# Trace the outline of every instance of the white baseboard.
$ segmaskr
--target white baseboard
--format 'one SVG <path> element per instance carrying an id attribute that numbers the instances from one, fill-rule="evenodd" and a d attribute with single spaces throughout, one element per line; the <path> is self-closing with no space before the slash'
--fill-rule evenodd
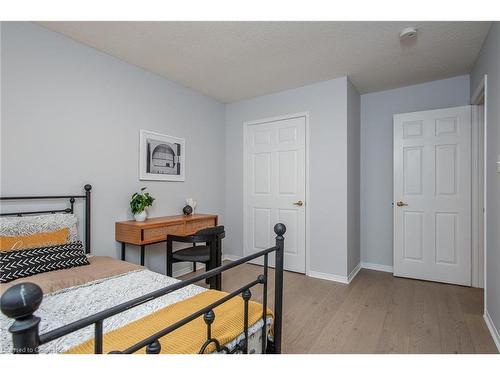
<path id="1" fill-rule="evenodd" d="M 362 268 L 368 269 L 386 272 L 393 273 L 393 267 L 391 266 L 370 263 L 360 262 L 347 277 L 333 274 L 320 272 L 316 271 L 309 271 L 305 274 L 310 277 L 316 278 L 348 284 L 354 279 L 359 272 Z M 241 257 L 236 255 L 228 254 L 223 254 L 222 259 L 224 261 L 235 261 L 241 259 Z"/>
<path id="2" fill-rule="evenodd" d="M 224 261 L 235 261 L 241 259 L 241 257 L 239 256 L 234 255 L 230 254 L 223 254 L 222 259 Z"/>
<path id="3" fill-rule="evenodd" d="M 187 265 L 179 269 L 174 270 L 173 273 L 173 277 L 176 278 L 180 277 L 192 272 L 193 268 L 192 267 L 192 263 L 187 263 Z M 222 259 L 222 261 L 233 261 L 238 260 L 242 257 L 229 254 L 223 254 Z M 197 270 L 203 269 L 204 271 L 205 267 L 206 266 L 202 263 L 197 263 Z"/>
<path id="4" fill-rule="evenodd" d="M 363 262 L 361 262 L 361 268 L 379 271 L 391 273 L 393 273 L 393 266 L 384 265 L 371 263 Z"/>
<path id="5" fill-rule="evenodd" d="M 177 277 L 183 276 L 189 273 L 193 272 L 192 263 L 189 263 L 189 265 L 185 266 L 182 268 L 175 270 L 172 274 L 174 278 L 179 278 Z M 201 269 L 205 269 L 205 265 L 202 263 L 197 263 L 197 270 Z"/>
<path id="6" fill-rule="evenodd" d="M 327 280 L 341 283 L 345 284 L 349 284 L 354 278 L 361 269 L 361 264 L 358 264 L 349 276 L 341 276 L 333 274 L 325 273 L 314 271 L 309 271 L 305 274 L 310 277 Z M 235 261 L 241 259 L 241 257 L 236 255 L 228 254 L 223 254 L 222 259 L 224 261 Z"/>
<path id="7" fill-rule="evenodd" d="M 313 271 L 308 271 L 307 276 L 338 282 L 348 284 L 354 279 L 361 269 L 368 269 L 380 271 L 385 272 L 393 273 L 393 267 L 391 266 L 370 263 L 360 262 L 347 277 L 331 274 Z"/>
<path id="8" fill-rule="evenodd" d="M 358 263 L 358 264 L 351 272 L 348 276 L 347 280 L 349 284 L 352 280 L 353 280 L 361 269 L 361 263 Z"/>
<path id="9" fill-rule="evenodd" d="M 310 271 L 305 274 L 310 277 L 322 279 L 332 281 L 349 284 L 348 277 L 314 271 Z M 222 259 L 224 261 L 235 261 L 241 259 L 241 257 L 236 255 L 228 254 L 223 254 Z M 359 265 L 354 269 L 352 273 L 351 281 L 358 272 L 359 272 L 360 266 Z"/>
<path id="10" fill-rule="evenodd" d="M 500 352 L 500 336 L 499 332 L 495 326 L 487 310 L 484 313 L 483 317 L 489 330 L 498 351 Z"/>
<path id="11" fill-rule="evenodd" d="M 308 271 L 306 275 L 310 277 L 327 280 L 341 283 L 345 284 L 349 284 L 349 281 L 347 276 L 341 276 L 333 274 L 314 271 Z"/>
<path id="12" fill-rule="evenodd" d="M 191 272 L 192 272 L 192 267 L 183 267 L 183 268 L 173 271 L 172 276 L 172 277 L 177 278 L 181 276 L 185 275 Z"/>
<path id="13" fill-rule="evenodd" d="M 173 271 L 173 277 L 176 278 L 180 277 L 192 272 L 192 263 L 187 264 L 189 265 L 184 266 L 184 267 Z M 227 261 L 225 260 L 232 261 L 238 260 L 242 257 L 229 254 L 223 254 L 222 259 L 222 261 Z M 205 269 L 205 265 L 202 263 L 197 263 L 197 270 L 204 269 Z"/>

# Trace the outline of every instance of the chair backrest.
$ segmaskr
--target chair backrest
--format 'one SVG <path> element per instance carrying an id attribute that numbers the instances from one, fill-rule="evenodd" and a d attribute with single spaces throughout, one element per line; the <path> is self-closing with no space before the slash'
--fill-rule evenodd
<path id="1" fill-rule="evenodd" d="M 217 239 L 221 239 L 225 237 L 225 230 L 224 226 L 217 226 L 213 227 L 210 227 L 198 230 L 195 234 L 195 236 L 201 235 L 206 236 L 215 236 L 219 238 Z"/>

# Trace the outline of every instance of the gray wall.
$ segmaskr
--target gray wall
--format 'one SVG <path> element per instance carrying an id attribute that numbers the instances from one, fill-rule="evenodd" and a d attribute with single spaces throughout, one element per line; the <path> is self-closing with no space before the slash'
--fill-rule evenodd
<path id="1" fill-rule="evenodd" d="M 348 239 L 348 258 L 347 271 L 349 275 L 360 262 L 360 164 L 360 96 L 353 84 L 348 79 L 347 86 L 347 181 L 347 203 Z"/>
<path id="2" fill-rule="evenodd" d="M 487 263 L 486 273 L 487 277 L 487 310 L 498 331 L 500 331 L 500 213 L 500 174 L 496 172 L 496 163 L 500 150 L 500 22 L 494 22 L 471 74 L 471 93 L 477 88 L 486 73 L 488 75 L 487 84 L 487 158 L 486 162 L 487 174 L 487 195 L 486 199 L 487 213 L 487 247 L 486 251 Z"/>
<path id="3" fill-rule="evenodd" d="M 1 190 L 1 194 L 40 194 L 80 192 L 84 183 L 91 183 L 94 188 L 93 213 L 93 252 L 98 255 L 117 256 L 119 247 L 114 239 L 114 221 L 131 218 L 128 206 L 130 195 L 140 187 L 147 186 L 156 200 L 149 214 L 156 216 L 180 213 L 186 198 L 192 196 L 198 200 L 199 211 L 222 214 L 224 210 L 224 105 L 198 93 L 33 24 L 2 22 L 1 86 Z M 164 182 L 138 181 L 138 156 L 139 132 L 140 128 L 186 138 L 186 182 Z M 147 248 L 146 265 L 156 271 L 164 272 L 164 246 L 156 245 Z M 138 262 L 138 251 L 131 249 L 128 253 L 132 261 Z"/>
<path id="4" fill-rule="evenodd" d="M 424 110 L 428 110 L 469 104 L 469 76 L 467 75 L 390 90 L 361 95 L 361 256 L 362 262 L 391 266 L 393 265 L 393 211 L 392 207 L 393 187 L 393 114 Z"/>
<path id="5" fill-rule="evenodd" d="M 228 228 L 228 234 L 226 238 L 226 252 L 241 257 L 243 248 L 243 217 L 242 213 L 243 199 L 243 123 L 247 121 L 307 111 L 310 115 L 310 188 L 308 206 L 310 222 L 309 245 L 310 263 L 307 267 L 314 271 L 343 276 L 347 275 L 347 134 L 347 78 L 341 78 L 226 105 L 226 224 Z"/>

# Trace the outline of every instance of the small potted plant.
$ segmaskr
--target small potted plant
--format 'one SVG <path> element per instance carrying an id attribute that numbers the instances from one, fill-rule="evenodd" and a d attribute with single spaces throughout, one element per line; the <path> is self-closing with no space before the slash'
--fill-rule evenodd
<path id="1" fill-rule="evenodd" d="M 144 193 L 147 187 L 143 187 L 140 193 L 135 192 L 132 196 L 130 203 L 131 210 L 133 214 L 136 221 L 142 221 L 146 220 L 147 216 L 146 208 L 152 206 L 152 204 L 155 199 L 147 192 Z"/>

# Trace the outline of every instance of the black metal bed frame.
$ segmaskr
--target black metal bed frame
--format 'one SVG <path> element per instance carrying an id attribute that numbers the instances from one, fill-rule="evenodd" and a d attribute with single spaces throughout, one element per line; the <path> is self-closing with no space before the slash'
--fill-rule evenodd
<path id="1" fill-rule="evenodd" d="M 92 186 L 89 184 L 84 185 L 85 195 L 65 195 L 43 196 L 12 196 L 0 197 L 0 201 L 38 200 L 65 199 L 69 199 L 70 207 L 63 209 L 50 210 L 32 211 L 28 211 L 0 213 L 0 216 L 16 216 L 21 217 L 25 215 L 50 214 L 59 213 L 74 214 L 74 204 L 76 199 L 81 199 L 85 200 L 85 251 L 88 255 L 91 251 L 91 192 Z"/>
<path id="2" fill-rule="evenodd" d="M 42 302 L 43 292 L 37 284 L 25 282 L 12 286 L 0 298 L 0 308 L 3 314 L 15 320 L 9 329 L 13 342 L 13 354 L 38 354 L 39 346 L 94 324 L 94 354 L 103 354 L 103 321 L 110 317 L 200 281 L 219 275 L 228 270 L 258 258 L 264 257 L 263 272 L 255 279 L 214 302 L 122 351 L 113 351 L 109 354 L 131 354 L 145 347 L 147 354 L 158 354 L 162 351 L 159 339 L 176 330 L 202 315 L 207 328 L 207 337 L 198 353 L 203 354 L 212 343 L 217 352 L 230 354 L 237 353 L 248 354 L 249 325 L 248 318 L 249 302 L 252 294 L 250 289 L 257 285 L 262 285 L 263 290 L 262 313 L 262 353 L 281 354 L 282 327 L 283 289 L 284 239 L 286 229 L 284 224 L 279 223 L 274 226 L 277 241 L 274 246 L 225 265 L 220 266 L 204 273 L 144 295 L 45 333 L 39 335 L 39 326 L 41 319 L 34 314 Z M 214 308 L 238 296 L 240 294 L 244 302 L 243 313 L 243 329 L 244 339 L 231 350 L 212 337 L 211 326 L 215 319 Z M 73 213 L 74 198 L 86 198 L 85 213 L 85 225 L 86 251 L 90 253 L 90 185 L 85 185 L 85 196 L 72 195 L 27 197 L 1 197 L 0 200 L 39 199 L 70 199 L 70 208 L 59 210 L 37 211 L 1 214 L 4 215 L 22 215 L 60 212 Z M 269 254 L 275 252 L 274 315 L 274 338 L 270 341 L 267 335 L 267 319 Z"/>

